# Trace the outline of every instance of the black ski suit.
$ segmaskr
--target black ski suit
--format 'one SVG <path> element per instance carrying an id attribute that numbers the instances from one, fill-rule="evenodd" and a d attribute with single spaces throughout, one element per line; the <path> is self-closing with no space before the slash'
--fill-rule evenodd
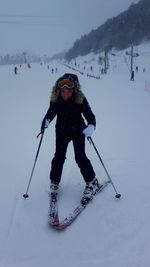
<path id="1" fill-rule="evenodd" d="M 88 124 L 92 124 L 96 127 L 96 122 L 95 117 L 85 97 L 84 98 L 81 104 L 76 104 L 73 97 L 69 101 L 64 101 L 60 95 L 57 102 L 50 102 L 50 106 L 45 117 L 51 121 L 52 121 L 57 114 L 56 127 L 56 149 L 54 157 L 52 160 L 51 167 L 50 176 L 50 180 L 58 184 L 60 183 L 62 173 L 63 165 L 66 158 L 66 153 L 69 142 L 72 141 L 73 143 L 74 150 L 76 163 L 79 165 L 80 171 L 86 183 L 92 181 L 95 176 L 95 173 L 92 166 L 90 161 L 87 157 L 85 153 L 85 135 L 81 132 L 87 127 L 83 117 L 84 116 Z"/>

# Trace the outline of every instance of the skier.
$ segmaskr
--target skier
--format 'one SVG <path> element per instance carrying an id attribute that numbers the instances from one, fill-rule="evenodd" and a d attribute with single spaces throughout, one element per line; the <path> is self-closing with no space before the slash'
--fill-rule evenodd
<path id="1" fill-rule="evenodd" d="M 45 128 L 47 128 L 49 124 L 54 118 L 57 114 L 56 127 L 56 150 L 54 156 L 52 160 L 51 165 L 50 177 L 51 183 L 50 187 L 51 197 L 57 197 L 57 195 L 61 178 L 63 166 L 66 158 L 66 153 L 69 142 L 72 141 L 73 143 L 75 158 L 75 160 L 78 166 L 86 184 L 81 201 L 82 202 L 86 203 L 92 198 L 93 190 L 97 189 L 100 186 L 90 161 L 87 157 L 85 153 L 85 137 L 90 137 L 93 133 L 95 129 L 96 123 L 95 116 L 92 111 L 90 107 L 86 98 L 80 88 L 79 80 L 76 74 L 67 73 L 58 79 L 52 89 L 50 104 L 49 108 L 42 122 L 41 127 L 41 133 L 44 133 Z M 85 124 L 84 117 L 86 120 L 88 125 Z M 82 116 L 83 113 L 84 119 Z"/>
<path id="2" fill-rule="evenodd" d="M 134 81 L 134 71 L 132 69 L 131 75 L 131 79 L 129 80 Z"/>
<path id="3" fill-rule="evenodd" d="M 18 69 L 15 65 L 14 70 L 14 74 L 17 75 L 18 73 Z"/>

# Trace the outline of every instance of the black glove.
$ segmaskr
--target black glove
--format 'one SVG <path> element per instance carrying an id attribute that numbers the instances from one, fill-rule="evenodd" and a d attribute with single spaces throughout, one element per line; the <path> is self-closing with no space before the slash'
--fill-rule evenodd
<path id="1" fill-rule="evenodd" d="M 50 123 L 50 119 L 47 118 L 47 116 L 45 116 L 42 122 L 41 127 L 41 133 L 44 133 L 46 127 L 47 129 Z"/>

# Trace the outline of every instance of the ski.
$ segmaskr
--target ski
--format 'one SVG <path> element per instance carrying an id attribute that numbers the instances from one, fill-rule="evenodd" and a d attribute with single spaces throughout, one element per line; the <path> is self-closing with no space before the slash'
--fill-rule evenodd
<path id="1" fill-rule="evenodd" d="M 49 215 L 49 224 L 53 226 L 55 226 L 59 225 L 59 218 L 58 214 L 57 199 L 55 198 L 51 198 L 50 204 Z"/>
<path id="2" fill-rule="evenodd" d="M 56 225 L 54 225 L 55 229 L 59 230 L 63 230 L 67 228 L 68 226 L 72 224 L 81 212 L 86 208 L 93 198 L 95 196 L 103 190 L 110 182 L 111 181 L 107 181 L 105 182 L 101 185 L 99 189 L 98 189 L 93 193 L 93 197 L 85 204 L 82 204 L 80 203 L 67 217 Z"/>

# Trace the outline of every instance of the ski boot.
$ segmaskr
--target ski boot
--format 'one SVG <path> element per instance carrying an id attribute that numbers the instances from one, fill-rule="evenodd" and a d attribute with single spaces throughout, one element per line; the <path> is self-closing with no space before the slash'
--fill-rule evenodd
<path id="1" fill-rule="evenodd" d="M 57 199 L 58 192 L 59 188 L 59 185 L 53 182 L 52 182 L 50 186 L 50 192 L 51 200 L 56 201 Z"/>
<path id="2" fill-rule="evenodd" d="M 86 183 L 86 187 L 85 187 L 81 201 L 82 206 L 83 205 L 86 205 L 91 199 L 92 201 L 93 196 L 99 188 L 100 186 L 97 178 L 95 178 L 90 182 Z"/>

